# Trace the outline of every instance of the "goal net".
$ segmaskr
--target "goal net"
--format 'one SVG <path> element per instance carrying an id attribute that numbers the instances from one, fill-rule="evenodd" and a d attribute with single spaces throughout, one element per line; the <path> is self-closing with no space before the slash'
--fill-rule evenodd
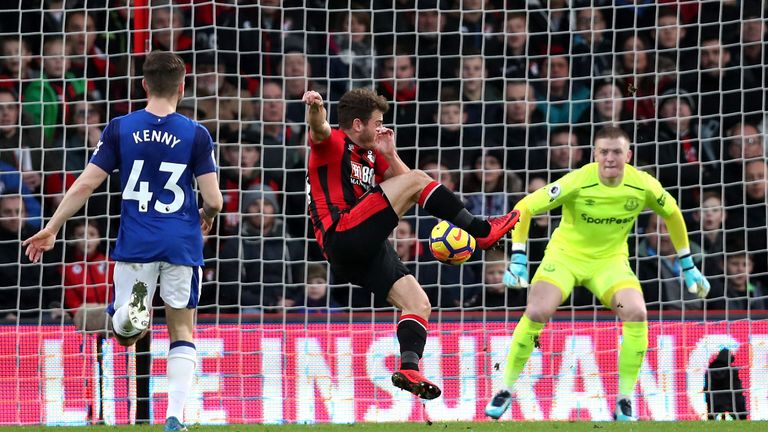
<path id="1" fill-rule="evenodd" d="M 483 406 L 499 387 L 512 330 L 524 311 L 527 290 L 505 289 L 501 282 L 510 251 L 479 253 L 463 266 L 440 265 L 431 255 L 426 241 L 437 220 L 419 208 L 407 213 L 391 236 L 397 253 L 427 293 L 433 307 L 422 371 L 443 389 L 442 397 L 426 403 L 391 386 L 390 376 L 400 362 L 395 328 L 400 312 L 361 288 L 338 282 L 315 241 L 307 211 L 307 129 L 302 94 L 311 89 L 323 94 L 332 126 L 337 126 L 337 103 L 344 91 L 371 86 L 391 103 L 384 123 L 395 130 L 399 155 L 409 167 L 423 170 L 462 196 L 469 210 L 484 217 L 507 212 L 525 195 L 592 161 L 592 138 L 604 125 L 618 126 L 631 137 L 634 165 L 656 176 L 680 205 L 689 229 L 694 260 L 713 286 L 705 301 L 686 291 L 664 222 L 647 211 L 636 222 L 629 239 L 630 262 L 641 283 L 647 304 L 651 340 L 632 403 L 640 419 L 667 420 L 699 419 L 707 415 L 706 389 L 739 390 L 726 398 L 744 395 L 750 419 L 768 419 L 768 271 L 765 126 L 767 10 L 761 1 L 656 2 L 468 0 L 81 1 L 55 0 L 40 2 L 5 2 L 0 9 L 0 300 L 0 424 L 84 425 L 163 421 L 167 402 L 165 368 L 169 342 L 161 300 L 157 297 L 149 346 L 127 350 L 106 337 L 105 307 L 111 299 L 112 250 L 120 223 L 120 173 L 113 173 L 78 214 L 67 222 L 54 248 L 36 265 L 25 257 L 21 242 L 42 227 L 86 165 L 108 120 L 145 107 L 141 77 L 144 55 L 152 49 L 174 50 L 186 61 L 188 76 L 178 112 L 200 121 L 213 135 L 225 207 L 205 243 L 205 262 L 195 341 L 200 359 L 185 418 L 193 424 L 484 420 Z M 515 389 L 515 401 L 504 419 L 611 420 L 617 392 L 621 323 L 586 289 L 577 286 L 545 330 Z M 528 253 L 532 277 L 561 214 L 554 211 L 533 218 Z M 714 383 L 705 378 L 724 349 L 734 356 L 724 382 Z"/>

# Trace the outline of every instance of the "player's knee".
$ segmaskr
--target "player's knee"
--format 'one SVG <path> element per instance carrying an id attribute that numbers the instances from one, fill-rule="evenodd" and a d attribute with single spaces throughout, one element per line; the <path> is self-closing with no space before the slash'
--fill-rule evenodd
<path id="1" fill-rule="evenodd" d="M 647 321 L 647 311 L 643 304 L 642 306 L 629 307 L 621 308 L 625 310 L 620 314 L 620 318 L 624 321 L 635 322 L 643 322 Z"/>
<path id="2" fill-rule="evenodd" d="M 525 315 L 531 320 L 535 322 L 544 323 L 548 322 L 554 313 L 556 307 L 552 308 L 545 305 L 528 304 L 525 311 Z"/>
<path id="3" fill-rule="evenodd" d="M 414 314 L 426 320 L 429 318 L 432 309 L 431 304 L 428 298 L 424 295 L 422 297 L 415 299 L 408 305 L 404 308 L 404 312 Z"/>
<path id="4" fill-rule="evenodd" d="M 410 174 L 413 180 L 416 184 L 422 188 L 435 180 L 431 177 L 425 172 L 421 170 L 415 169 L 417 170 L 410 170 Z"/>

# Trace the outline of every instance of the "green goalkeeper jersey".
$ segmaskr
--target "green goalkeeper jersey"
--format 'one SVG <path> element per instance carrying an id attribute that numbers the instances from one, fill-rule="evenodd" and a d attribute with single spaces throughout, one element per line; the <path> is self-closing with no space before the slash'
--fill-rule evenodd
<path id="1" fill-rule="evenodd" d="M 589 258 L 601 258 L 617 255 L 628 255 L 627 239 L 637 217 L 644 209 L 649 208 L 664 218 L 668 217 L 678 209 L 676 202 L 654 177 L 625 163 L 623 180 L 618 186 L 612 187 L 602 184 L 599 179 L 597 163 L 591 163 L 581 168 L 571 172 L 560 179 L 526 196 L 520 204 L 525 205 L 532 214 L 540 214 L 562 205 L 562 219 L 560 225 L 555 230 L 547 247 L 548 251 L 558 250 L 570 255 Z"/>

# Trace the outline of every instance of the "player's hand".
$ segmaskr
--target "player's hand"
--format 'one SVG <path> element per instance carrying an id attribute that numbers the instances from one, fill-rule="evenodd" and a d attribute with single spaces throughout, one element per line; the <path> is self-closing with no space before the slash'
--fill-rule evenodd
<path id="1" fill-rule="evenodd" d="M 201 231 L 203 235 L 208 235 L 213 225 L 213 218 L 209 218 L 206 214 L 204 209 L 200 208 L 199 210 Z"/>
<path id="2" fill-rule="evenodd" d="M 376 135 L 374 139 L 374 143 L 376 148 L 380 153 L 385 154 L 392 154 L 396 153 L 396 149 L 394 135 L 394 130 L 384 127 L 380 127 L 376 129 Z"/>
<path id="3" fill-rule="evenodd" d="M 303 94 L 302 100 L 307 106 L 312 107 L 316 107 L 318 108 L 323 106 L 323 101 L 322 97 L 318 92 L 314 91 L 308 91 Z"/>
<path id="4" fill-rule="evenodd" d="M 527 266 L 527 257 L 525 253 L 513 253 L 511 257 L 511 262 L 508 269 L 503 276 L 503 283 L 507 288 L 520 289 L 527 288 L 529 276 Z"/>
<path id="5" fill-rule="evenodd" d="M 29 258 L 31 262 L 35 263 L 39 261 L 42 256 L 43 252 L 50 251 L 54 246 L 56 234 L 45 227 L 33 236 L 25 240 L 21 245 L 27 247 L 25 254 Z"/>
<path id="6" fill-rule="evenodd" d="M 689 292 L 695 294 L 702 299 L 706 298 L 710 290 L 710 284 L 697 268 L 694 265 L 692 257 L 688 254 L 680 259 L 680 264 L 683 270 L 683 275 L 685 283 Z"/>

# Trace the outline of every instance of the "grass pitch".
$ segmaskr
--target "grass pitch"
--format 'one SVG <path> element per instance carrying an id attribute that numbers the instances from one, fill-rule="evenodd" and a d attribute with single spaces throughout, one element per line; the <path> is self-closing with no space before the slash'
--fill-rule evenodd
<path id="1" fill-rule="evenodd" d="M 389 432 L 393 431 L 410 432 L 479 432 L 502 431 L 547 432 L 553 431 L 564 432 L 609 432 L 613 431 L 634 432 L 656 431 L 663 432 L 718 432 L 722 431 L 745 432 L 768 431 L 768 422 L 735 421 L 727 422 L 692 422 L 648 422 L 626 423 L 592 422 L 452 422 L 416 423 L 366 423 L 342 425 L 336 424 L 294 425 L 236 425 L 218 426 L 194 425 L 189 427 L 190 431 L 265 432 Z M 24 427 L 0 427 L 0 432 L 21 431 L 57 431 L 61 432 L 116 431 L 127 430 L 146 432 L 163 431 L 162 425 L 146 426 L 133 426 L 46 427 L 42 426 Z"/>

